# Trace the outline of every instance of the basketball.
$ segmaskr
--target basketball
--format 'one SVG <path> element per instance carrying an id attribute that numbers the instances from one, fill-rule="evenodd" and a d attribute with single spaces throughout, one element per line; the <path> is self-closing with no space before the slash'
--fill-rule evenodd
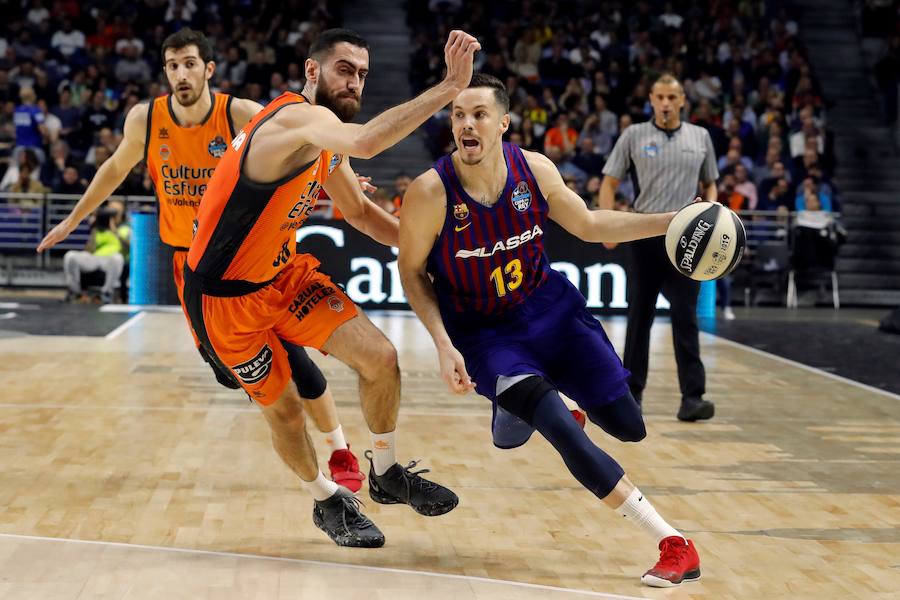
<path id="1" fill-rule="evenodd" d="M 678 271 L 691 279 L 700 281 L 717 279 L 731 273 L 739 263 L 744 252 L 746 244 L 746 236 L 743 224 L 739 217 L 728 208 L 718 203 L 702 202 L 695 202 L 678 211 L 668 226 L 666 237 L 666 248 L 669 259 Z"/>

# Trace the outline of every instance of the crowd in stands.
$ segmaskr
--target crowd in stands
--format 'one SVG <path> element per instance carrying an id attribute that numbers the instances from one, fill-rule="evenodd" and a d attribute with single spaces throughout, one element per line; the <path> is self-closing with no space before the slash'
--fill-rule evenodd
<path id="1" fill-rule="evenodd" d="M 212 88 L 265 103 L 286 90 L 302 88 L 302 67 L 309 45 L 320 30 L 341 24 L 341 0 L 209 0 L 202 2 L 195 0 L 23 0 L 3 3 L 3 17 L 0 23 L 0 192 L 59 193 L 80 194 L 98 167 L 109 157 L 120 141 L 126 112 L 137 103 L 169 91 L 161 67 L 160 45 L 167 35 L 187 26 L 204 31 L 214 44 L 217 66 Z M 121 187 L 118 193 L 152 195 L 151 183 L 141 164 Z"/>
<path id="2" fill-rule="evenodd" d="M 629 125 L 651 119 L 649 88 L 662 72 L 673 73 L 683 84 L 687 99 L 683 118 L 710 131 L 720 168 L 720 200 L 736 210 L 799 211 L 814 203 L 831 212 L 839 209 L 839 196 L 831 179 L 834 166 L 831 140 L 826 128 L 826 103 L 798 33 L 798 21 L 778 3 L 755 0 L 648 1 L 432 0 L 407 3 L 415 47 L 411 61 L 410 80 L 415 92 L 428 87 L 441 78 L 442 41 L 453 27 L 470 31 L 482 41 L 483 51 L 477 57 L 477 69 L 496 76 L 507 85 L 511 99 L 511 124 L 506 140 L 545 154 L 555 162 L 567 183 L 591 206 L 596 204 L 604 163 L 616 140 Z M 446 111 L 436 116 L 427 126 L 430 149 L 436 157 L 453 148 Z M 626 210 L 637 192 L 626 180 L 620 188 L 617 206 Z"/>

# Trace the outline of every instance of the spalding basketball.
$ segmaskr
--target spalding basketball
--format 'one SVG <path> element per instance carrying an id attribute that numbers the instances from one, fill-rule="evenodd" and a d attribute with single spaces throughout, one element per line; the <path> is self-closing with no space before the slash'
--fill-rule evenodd
<path id="1" fill-rule="evenodd" d="M 740 262 L 746 245 L 746 236 L 744 227 L 739 217 L 732 211 L 721 204 L 701 201 L 693 203 L 679 210 L 668 226 L 665 243 L 668 257 L 677 270 L 689 278 L 699 281 L 717 279 L 730 273 Z"/>

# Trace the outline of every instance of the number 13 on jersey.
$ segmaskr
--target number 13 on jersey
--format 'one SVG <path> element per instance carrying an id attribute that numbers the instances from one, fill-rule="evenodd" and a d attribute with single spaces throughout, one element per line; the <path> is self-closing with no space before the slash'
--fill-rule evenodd
<path id="1" fill-rule="evenodd" d="M 497 294 L 500 298 L 504 296 L 509 292 L 513 291 L 519 287 L 523 281 L 522 262 L 518 259 L 514 259 L 502 267 L 497 267 L 491 272 L 490 277 L 496 288 Z"/>

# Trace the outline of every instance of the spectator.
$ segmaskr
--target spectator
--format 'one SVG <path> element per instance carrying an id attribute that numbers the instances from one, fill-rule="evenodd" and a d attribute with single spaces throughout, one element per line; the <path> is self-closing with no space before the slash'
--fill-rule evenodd
<path id="1" fill-rule="evenodd" d="M 550 89 L 556 95 L 561 94 L 569 80 L 578 74 L 572 64 L 564 54 L 565 49 L 561 42 L 555 41 L 551 47 L 549 56 L 541 59 L 538 64 L 538 68 L 541 84 Z"/>
<path id="2" fill-rule="evenodd" d="M 236 45 L 231 45 L 228 49 L 225 63 L 217 67 L 217 73 L 219 81 L 229 81 L 235 89 L 243 86 L 246 78 L 247 65 L 243 48 Z M 302 89 L 298 86 L 293 89 Z"/>
<path id="3" fill-rule="evenodd" d="M 390 214 L 396 214 L 398 210 L 389 192 L 381 188 L 379 188 L 372 193 L 371 200 L 381 209 Z"/>
<path id="4" fill-rule="evenodd" d="M 58 140 L 51 145 L 49 158 L 41 165 L 40 172 L 40 180 L 46 187 L 54 190 L 61 182 L 64 170 L 67 166 L 69 158 L 69 146 L 64 140 Z"/>
<path id="5" fill-rule="evenodd" d="M 137 56 L 144 55 L 145 45 L 142 39 L 135 35 L 130 24 L 126 26 L 120 37 L 115 44 L 115 52 L 120 55 L 125 55 L 126 52 L 132 52 Z"/>
<path id="6" fill-rule="evenodd" d="M 39 180 L 40 163 L 34 149 L 27 148 L 16 156 L 12 157 L 11 162 L 0 182 L 0 191 L 8 191 L 8 188 L 20 179 L 20 171 L 26 167 L 32 179 Z"/>
<path id="7" fill-rule="evenodd" d="M 101 299 L 104 304 L 111 303 L 124 266 L 123 241 L 118 231 L 119 219 L 116 212 L 107 207 L 102 209 L 95 215 L 90 232 L 90 236 L 84 251 L 69 251 L 64 255 L 63 268 L 65 274 L 67 289 L 66 302 L 82 298 L 81 275 L 99 270 L 104 272 L 104 282 L 101 291 Z"/>
<path id="8" fill-rule="evenodd" d="M 115 69 L 115 77 L 120 83 L 135 82 L 143 84 L 149 81 L 152 77 L 150 67 L 146 61 L 142 58 L 136 46 L 131 44 L 123 45 L 120 53 L 121 57 L 117 63 Z"/>
<path id="9" fill-rule="evenodd" d="M 824 137 L 815 123 L 814 119 L 810 114 L 806 114 L 802 118 L 800 130 L 792 134 L 789 139 L 790 151 L 790 156 L 795 159 L 802 157 L 807 146 L 808 142 L 812 142 L 817 153 L 820 156 L 824 155 L 825 149 L 825 142 Z"/>
<path id="10" fill-rule="evenodd" d="M 535 33 L 533 29 L 529 29 L 524 32 L 522 37 L 517 41 L 513 50 L 513 57 L 515 62 L 513 68 L 520 76 L 530 81 L 536 81 L 538 78 L 538 65 L 541 55 L 541 44 L 537 41 Z"/>
<path id="11" fill-rule="evenodd" d="M 794 203 L 796 211 L 817 211 L 832 212 L 833 208 L 832 203 L 832 198 L 829 192 L 823 190 L 818 179 L 812 176 L 807 176 L 798 187 Z M 810 198 L 814 198 L 814 204 L 808 205 Z"/>
<path id="12" fill-rule="evenodd" d="M 552 145 L 545 152 L 546 155 L 556 166 L 563 178 L 570 177 L 576 184 L 580 188 L 587 182 L 587 174 L 564 156 L 559 146 Z"/>
<path id="13" fill-rule="evenodd" d="M 588 178 L 585 184 L 582 196 L 586 203 L 591 209 L 595 209 L 599 208 L 596 204 L 602 179 L 602 175 L 595 175 Z"/>
<path id="14" fill-rule="evenodd" d="M 408 187 L 412 181 L 411 176 L 405 172 L 400 172 L 395 175 L 394 182 L 394 187 L 392 201 L 394 207 L 393 214 L 399 214 L 404 196 Z"/>
<path id="15" fill-rule="evenodd" d="M 579 148 L 575 156 L 572 160 L 573 164 L 583 171 L 589 176 L 600 176 L 605 162 L 603 157 L 596 151 L 592 138 L 588 136 L 583 136 L 580 140 Z"/>
<path id="16" fill-rule="evenodd" d="M 18 178 L 4 190 L 12 193 L 35 194 L 43 194 L 49 191 L 37 178 L 33 177 L 34 169 L 31 165 L 26 163 L 19 168 Z M 21 201 L 19 205 L 38 205 L 36 198 L 35 200 Z"/>
<path id="17" fill-rule="evenodd" d="M 787 211 L 791 210 L 793 203 L 793 199 L 791 195 L 789 183 L 785 177 L 780 177 L 774 180 L 774 184 L 769 188 L 765 195 L 760 196 L 757 206 L 758 209 L 764 211 Z"/>
<path id="18" fill-rule="evenodd" d="M 86 150 L 93 142 L 94 132 L 112 128 L 114 121 L 114 113 L 106 106 L 106 94 L 102 91 L 96 91 L 92 97 L 90 106 L 83 113 L 81 131 L 80 147 Z"/>
<path id="19" fill-rule="evenodd" d="M 13 102 L 19 98 L 19 88 L 10 78 L 8 69 L 0 68 L 0 103 Z"/>
<path id="20" fill-rule="evenodd" d="M 26 14 L 26 21 L 31 25 L 36 27 L 48 20 L 50 16 L 50 12 L 44 5 L 43 0 L 32 0 L 31 7 Z"/>
<path id="21" fill-rule="evenodd" d="M 62 128 L 61 120 L 49 110 L 47 103 L 43 100 L 38 100 L 38 107 L 41 112 L 44 126 L 46 130 L 45 143 L 49 144 L 53 144 L 59 139 Z"/>
<path id="22" fill-rule="evenodd" d="M 43 140 L 48 133 L 44 123 L 44 114 L 36 103 L 37 99 L 34 91 L 31 87 L 21 88 L 20 95 L 21 103 L 16 107 L 14 115 L 16 143 L 16 148 L 13 153 L 15 157 L 25 149 L 31 149 L 41 163 L 44 157 Z"/>
<path id="23" fill-rule="evenodd" d="M 736 190 L 736 176 L 732 173 L 725 173 L 722 178 L 719 188 L 719 197 L 722 204 L 737 212 L 749 209 L 748 200 L 745 196 Z"/>
<path id="24" fill-rule="evenodd" d="M 833 270 L 838 249 L 846 238 L 846 231 L 828 210 L 820 205 L 819 198 L 814 186 L 803 185 L 803 208 L 798 207 L 794 236 L 791 264 L 800 273 L 816 269 Z"/>
<path id="25" fill-rule="evenodd" d="M 548 130 L 544 139 L 544 153 L 548 154 L 551 147 L 557 147 L 564 157 L 568 157 L 573 156 L 578 138 L 578 133 L 574 128 L 570 127 L 569 117 L 566 113 L 562 113 L 557 117 L 556 126 Z"/>
<path id="26" fill-rule="evenodd" d="M 768 196 L 769 192 L 776 184 L 779 179 L 785 179 L 789 186 L 791 182 L 790 172 L 785 167 L 784 162 L 779 160 L 774 162 L 772 167 L 767 174 L 760 182 L 758 188 L 758 205 L 761 203 L 762 199 Z M 763 208 L 758 208 L 761 210 L 768 210 Z"/>
<path id="27" fill-rule="evenodd" d="M 568 83 L 565 90 L 559 99 L 558 105 L 562 111 L 574 111 L 582 115 L 588 113 L 587 97 L 583 86 L 581 82 L 578 78 L 571 78 Z"/>
<path id="28" fill-rule="evenodd" d="M 68 165 L 63 170 L 60 180 L 56 186 L 52 188 L 53 192 L 59 194 L 82 195 L 87 187 L 87 181 L 81 178 L 77 169 L 73 165 Z"/>
<path id="29" fill-rule="evenodd" d="M 76 54 L 84 51 L 86 46 L 86 39 L 83 32 L 74 28 L 72 21 L 67 18 L 63 19 L 61 28 L 53 34 L 50 46 L 59 53 L 65 61 L 75 58 Z"/>
<path id="30" fill-rule="evenodd" d="M 749 171 L 743 163 L 735 166 L 734 172 L 735 182 L 734 188 L 736 192 L 746 198 L 746 205 L 745 209 L 750 210 L 756 210 L 758 202 L 758 191 L 756 186 L 749 178 Z"/>

